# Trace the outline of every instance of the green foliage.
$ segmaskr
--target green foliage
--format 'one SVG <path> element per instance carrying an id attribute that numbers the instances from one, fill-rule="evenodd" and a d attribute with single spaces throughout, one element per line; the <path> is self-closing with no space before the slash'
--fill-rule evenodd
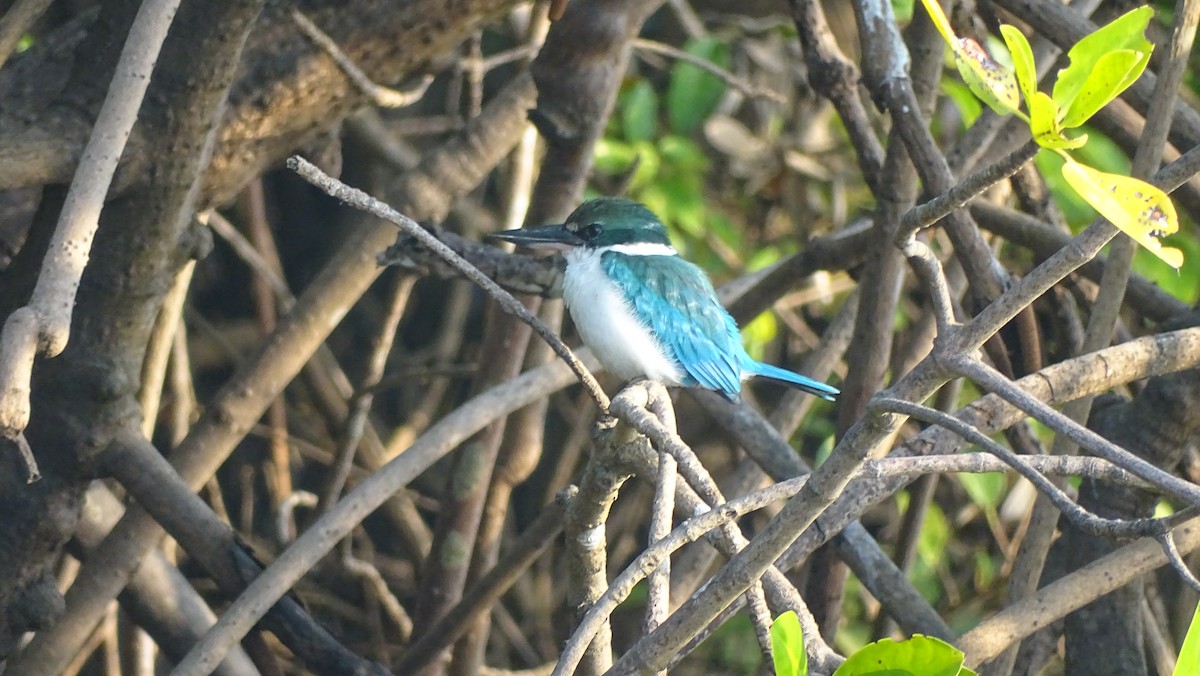
<path id="1" fill-rule="evenodd" d="M 744 614 L 739 614 L 728 622 L 709 639 L 713 650 L 711 656 L 706 663 L 715 671 L 743 674 L 752 674 L 763 659 L 752 621 Z"/>
<path id="2" fill-rule="evenodd" d="M 1198 607 L 1194 614 L 1178 658 L 1174 672 L 1174 676 L 1186 676 L 1200 673 L 1200 607 Z"/>
<path id="3" fill-rule="evenodd" d="M 658 122 L 658 96 L 651 84 L 644 80 L 640 80 L 626 93 L 624 103 L 619 110 L 625 139 L 632 142 L 649 141 L 657 136 Z"/>
<path id="4" fill-rule="evenodd" d="M 1081 40 L 1069 51 L 1070 65 L 1059 72 L 1051 96 L 1037 91 L 1037 77 L 1033 54 L 1023 32 L 1010 25 L 1001 25 L 1000 30 L 1012 57 L 1016 77 L 1030 112 L 1031 130 L 1035 139 L 1044 147 L 1057 149 L 1081 147 L 1087 141 L 1087 134 L 1073 138 L 1065 137 L 1064 130 L 1077 128 L 1122 92 L 1138 78 L 1147 65 L 1153 46 L 1143 35 L 1153 11 L 1146 6 L 1130 12 Z"/>
<path id="5" fill-rule="evenodd" d="M 1063 112 L 1063 125 L 1067 128 L 1077 127 L 1123 91 L 1139 77 L 1147 64 L 1153 45 L 1143 36 L 1154 10 L 1144 5 L 1127 13 L 1079 41 L 1068 53 L 1070 65 L 1060 71 L 1053 88 L 1053 100 Z"/>
<path id="6" fill-rule="evenodd" d="M 959 110 L 962 116 L 964 126 L 968 127 L 974 123 L 982 112 L 982 107 L 979 101 L 963 83 L 949 79 L 942 79 L 941 86 L 943 90 Z"/>
<path id="7" fill-rule="evenodd" d="M 1003 497 L 1007 483 L 1006 477 L 1001 473 L 986 473 L 982 474 L 965 473 L 956 475 L 960 483 L 966 491 L 971 500 L 981 509 L 985 511 L 993 511 L 998 508 Z"/>
<path id="8" fill-rule="evenodd" d="M 1149 6 L 1134 9 L 1080 40 L 1069 51 L 1070 64 L 1058 73 L 1051 94 L 1039 91 L 1033 53 L 1022 31 L 1008 24 L 999 27 L 1012 59 L 1012 69 L 1006 69 L 973 40 L 957 37 L 936 0 L 921 0 L 953 52 L 956 64 L 969 90 L 1000 114 L 1018 113 L 1015 99 L 1018 88 L 1029 112 L 1028 120 L 1032 137 L 1041 146 L 1061 154 L 1065 161 L 1062 170 L 1066 183 L 1114 225 L 1168 265 L 1177 269 L 1183 265 L 1183 253 L 1180 249 L 1162 246 L 1158 239 L 1178 231 L 1178 221 L 1173 207 L 1164 192 L 1138 179 L 1101 172 L 1068 156 L 1064 151 L 1083 147 L 1088 142 L 1088 134 L 1070 137 L 1065 132 L 1079 127 L 1138 79 L 1148 63 L 1153 46 L 1143 35 L 1154 12 Z"/>
<path id="9" fill-rule="evenodd" d="M 774 668 L 776 676 L 807 676 L 808 672 L 807 654 L 805 649 L 803 633 L 798 617 L 794 611 L 787 611 L 774 620 L 770 629 L 770 633 Z"/>
<path id="10" fill-rule="evenodd" d="M 937 638 L 916 635 L 908 640 L 900 641 L 885 639 L 869 644 L 856 651 L 834 672 L 834 676 L 974 676 L 975 672 L 964 666 L 965 655 L 953 646 Z M 774 669 L 777 676 L 806 676 L 809 670 L 802 629 L 795 612 L 789 611 L 776 618 L 770 629 Z"/>
<path id="11" fill-rule="evenodd" d="M 927 510 L 921 532 L 919 537 L 917 550 L 920 558 L 929 568 L 933 569 L 943 562 L 945 557 L 945 549 L 949 545 L 952 535 L 951 527 L 943 512 L 936 503 L 931 503 Z"/>
<path id="12" fill-rule="evenodd" d="M 747 243 L 745 224 L 731 219 L 711 195 L 709 183 L 710 157 L 693 137 L 711 115 L 727 89 L 722 79 L 690 63 L 678 60 L 672 68 L 665 95 L 659 95 L 651 81 L 639 78 L 625 82 L 605 137 L 597 143 L 594 159 L 598 174 L 608 176 L 627 186 L 626 193 L 656 213 L 668 227 L 673 241 L 683 255 L 710 272 L 718 281 L 731 271 L 740 273 L 762 263 L 764 256 L 772 262 L 794 247 L 790 241 L 779 247 Z M 723 43 L 711 37 L 687 43 L 686 52 L 724 68 L 729 60 L 729 48 Z M 775 322 L 769 318 L 756 323 L 747 334 L 748 350 L 760 354 L 777 333 Z M 752 251 L 759 261 L 752 263 L 740 258 Z"/>
<path id="13" fill-rule="evenodd" d="M 944 641 L 931 637 L 917 635 L 905 641 L 884 639 L 868 645 L 851 656 L 834 672 L 834 676 L 972 676 L 976 673 L 964 666 L 965 654 Z"/>
<path id="14" fill-rule="evenodd" d="M 726 85 L 720 78 L 690 63 L 679 60 L 672 69 L 667 95 L 667 110 L 670 128 L 675 134 L 691 134 L 712 114 L 725 92 Z M 689 41 L 683 48 L 686 52 L 723 68 L 727 67 L 729 59 L 728 46 L 711 36 Z"/>

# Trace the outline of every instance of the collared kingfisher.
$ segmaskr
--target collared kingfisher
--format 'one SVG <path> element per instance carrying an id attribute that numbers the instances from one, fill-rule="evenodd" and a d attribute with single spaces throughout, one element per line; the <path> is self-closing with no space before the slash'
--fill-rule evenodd
<path id="1" fill-rule="evenodd" d="M 562 251 L 567 255 L 562 295 L 583 341 L 611 374 L 627 381 L 642 377 L 668 386 L 699 387 L 717 391 L 736 402 L 743 380 L 756 375 L 782 382 L 831 401 L 840 390 L 788 370 L 755 361 L 745 352 L 736 323 L 720 304 L 704 270 L 680 257 L 670 241 L 665 227 L 650 209 L 624 198 L 598 198 L 582 203 L 564 223 L 497 232 L 492 237 L 528 247 Z"/>

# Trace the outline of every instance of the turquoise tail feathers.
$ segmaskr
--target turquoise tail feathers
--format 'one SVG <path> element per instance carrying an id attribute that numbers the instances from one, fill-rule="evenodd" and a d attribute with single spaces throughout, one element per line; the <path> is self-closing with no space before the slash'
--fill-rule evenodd
<path id="1" fill-rule="evenodd" d="M 748 360 L 744 367 L 745 371 L 761 376 L 786 383 L 826 400 L 833 401 L 840 390 L 831 386 L 785 369 L 754 361 Z"/>

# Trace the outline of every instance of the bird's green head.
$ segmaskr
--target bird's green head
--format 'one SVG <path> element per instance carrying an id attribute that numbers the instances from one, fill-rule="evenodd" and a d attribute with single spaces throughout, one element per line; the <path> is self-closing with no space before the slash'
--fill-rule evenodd
<path id="1" fill-rule="evenodd" d="M 671 245 L 666 229 L 654 213 L 639 203 L 625 198 L 603 197 L 584 202 L 561 224 L 532 227 L 494 233 L 490 237 L 529 247 L 562 250 L 578 247 L 599 248 L 620 245 L 645 244 Z"/>

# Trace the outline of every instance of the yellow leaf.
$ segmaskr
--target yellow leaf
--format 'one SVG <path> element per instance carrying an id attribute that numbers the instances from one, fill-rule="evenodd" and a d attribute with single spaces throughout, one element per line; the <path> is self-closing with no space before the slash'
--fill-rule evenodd
<path id="1" fill-rule="evenodd" d="M 1116 227 L 1173 268 L 1179 269 L 1183 263 L 1183 252 L 1176 248 L 1164 247 L 1158 239 L 1179 231 L 1178 220 L 1173 204 L 1165 193 L 1152 185 L 1131 177 L 1105 173 L 1069 160 L 1062 168 L 1063 176 L 1073 189 Z"/>
<path id="2" fill-rule="evenodd" d="M 965 83 L 971 91 L 998 114 L 1005 115 L 1015 112 L 1019 104 L 1018 85 L 1014 72 L 997 61 L 977 42 L 970 38 L 959 38 L 952 44 L 956 66 Z"/>
<path id="3" fill-rule="evenodd" d="M 953 48 L 956 46 L 957 38 L 946 15 L 937 0 L 922 0 L 922 3 L 938 31 L 940 32 L 944 40 Z"/>

